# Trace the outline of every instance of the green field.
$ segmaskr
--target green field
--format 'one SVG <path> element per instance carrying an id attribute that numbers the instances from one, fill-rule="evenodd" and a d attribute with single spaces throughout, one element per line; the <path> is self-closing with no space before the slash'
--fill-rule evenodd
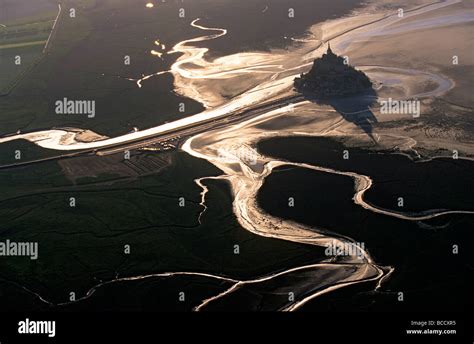
<path id="1" fill-rule="evenodd" d="M 197 221 L 200 210 L 200 190 L 192 180 L 197 177 L 220 174 L 206 162 L 191 157 L 184 153 L 172 153 L 172 164 L 158 173 L 140 177 L 119 179 L 112 175 L 101 175 L 95 178 L 85 178 L 75 184 L 66 178 L 56 162 L 35 165 L 35 174 L 29 167 L 0 171 L 0 216 L 2 220 L 0 240 L 35 241 L 39 242 L 39 258 L 36 262 L 21 257 L 0 261 L 0 289 L 6 293 L 0 296 L 3 310 L 12 307 L 9 296 L 24 292 L 20 286 L 33 290 L 54 303 L 67 301 L 69 291 L 73 291 L 80 297 L 99 280 L 112 280 L 116 275 L 125 276 L 173 271 L 197 271 L 241 278 L 248 278 L 315 260 L 318 252 L 315 248 L 255 236 L 242 229 L 233 216 L 229 188 L 221 182 L 209 181 L 208 212 L 204 214 L 202 226 Z M 69 207 L 69 199 L 72 195 L 78 201 L 75 208 Z M 22 300 L 38 301 L 32 294 L 26 294 Z M 124 254 L 124 245 L 131 245 L 131 255 Z M 178 203 L 180 197 L 186 198 L 185 207 L 180 207 Z M 240 255 L 235 255 L 233 249 L 236 244 L 240 245 Z M 167 292 L 175 293 L 178 289 L 171 289 Z M 46 304 L 37 303 L 40 309 Z M 201 294 L 193 295 L 199 300 Z M 183 288 L 187 283 L 175 288 Z"/>
<path id="2" fill-rule="evenodd" d="M 58 10 L 57 4 L 49 0 L 40 0 L 33 3 L 23 0 L 19 0 L 14 2 L 8 1 L 1 3 L 0 26 L 0 95 L 5 95 L 11 92 L 14 86 L 20 82 L 40 60 L 43 56 L 43 51 L 53 26 L 54 20 L 57 16 Z"/>

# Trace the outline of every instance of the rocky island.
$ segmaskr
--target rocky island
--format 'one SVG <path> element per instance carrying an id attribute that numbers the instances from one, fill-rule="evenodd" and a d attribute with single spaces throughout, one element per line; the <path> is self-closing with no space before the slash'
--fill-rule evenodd
<path id="1" fill-rule="evenodd" d="M 322 57 L 315 60 L 311 69 L 307 74 L 302 74 L 294 80 L 294 85 L 296 90 L 309 96 L 316 99 L 325 100 L 333 98 L 363 94 L 372 91 L 372 83 L 368 77 L 362 72 L 349 65 L 343 58 L 333 53 L 328 43 L 328 48 L 326 53 Z"/>

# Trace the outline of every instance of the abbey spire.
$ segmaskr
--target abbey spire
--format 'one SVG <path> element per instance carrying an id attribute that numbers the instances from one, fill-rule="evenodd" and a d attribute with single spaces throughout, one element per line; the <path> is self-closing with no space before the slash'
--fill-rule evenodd
<path id="1" fill-rule="evenodd" d="M 317 99 L 325 99 L 366 93 L 370 91 L 372 87 L 372 83 L 368 77 L 362 72 L 347 64 L 343 57 L 336 55 L 331 49 L 329 41 L 328 43 L 327 52 L 315 60 L 310 71 L 302 74 L 294 80 L 295 89 L 299 92 Z"/>

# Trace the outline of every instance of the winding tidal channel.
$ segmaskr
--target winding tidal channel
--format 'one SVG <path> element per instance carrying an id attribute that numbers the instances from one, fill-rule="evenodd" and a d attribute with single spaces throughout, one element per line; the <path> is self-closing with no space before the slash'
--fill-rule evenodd
<path id="1" fill-rule="evenodd" d="M 206 27 L 198 18 L 190 24 L 207 34 L 180 42 L 167 52 L 182 54 L 169 70 L 131 80 L 139 87 L 146 87 L 146 80 L 169 72 L 175 77 L 175 92 L 198 101 L 207 108 L 204 112 L 184 119 L 118 137 L 91 142 L 79 142 L 74 139 L 75 132 L 63 128 L 0 138 L 0 143 L 18 139 L 25 139 L 45 148 L 59 150 L 75 150 L 96 148 L 149 135 L 212 118 L 220 118 L 239 110 L 252 108 L 265 101 L 291 96 L 294 77 L 310 66 L 314 58 L 325 51 L 325 42 L 330 39 L 337 52 L 345 52 L 351 40 L 371 38 L 381 33 L 399 35 L 417 28 L 444 25 L 442 16 L 435 21 L 417 22 L 417 15 L 427 14 L 458 2 L 451 0 L 437 3 L 407 12 L 404 20 L 414 19 L 409 25 L 399 26 L 400 18 L 393 14 L 381 13 L 364 24 L 356 23 L 349 29 L 352 18 L 346 18 L 340 26 L 333 26 L 316 39 L 301 41 L 289 50 L 266 52 L 242 53 L 206 60 L 207 48 L 192 45 L 215 39 L 225 39 L 226 29 Z M 223 175 L 217 177 L 201 178 L 195 181 L 202 190 L 200 222 L 205 220 L 209 179 L 225 180 L 230 186 L 233 197 L 233 211 L 241 226 L 246 230 L 260 236 L 322 247 L 334 244 L 345 246 L 354 244 L 354 239 L 317 227 L 312 227 L 266 214 L 257 204 L 257 195 L 265 180 L 276 167 L 293 166 L 320 172 L 352 177 L 355 187 L 353 202 L 369 211 L 409 221 L 419 221 L 455 213 L 474 214 L 470 211 L 427 210 L 420 213 L 403 213 L 381 208 L 364 200 L 364 193 L 372 187 L 373 182 L 370 176 L 310 164 L 276 160 L 256 152 L 256 143 L 263 139 L 278 136 L 301 136 L 364 135 L 354 129 L 348 130 L 342 117 L 333 109 L 302 100 L 281 107 L 238 123 L 200 133 L 187 139 L 180 149 L 195 157 L 206 160 L 221 170 Z M 368 250 L 360 247 L 353 254 L 317 259 L 314 263 L 285 270 L 247 280 L 239 280 L 231 277 L 191 272 L 172 272 L 120 278 L 98 284 L 76 302 L 91 296 L 97 288 L 113 283 L 156 277 L 169 277 L 183 275 L 196 275 L 230 283 L 226 290 L 201 302 L 194 308 L 197 312 L 232 295 L 239 289 L 254 285 L 287 286 L 288 280 L 294 283 L 285 290 L 292 292 L 292 298 L 282 298 L 276 309 L 284 311 L 296 311 L 316 297 L 343 287 L 371 281 L 377 290 L 395 269 L 390 266 L 380 266 L 372 258 Z M 444 76 L 410 68 L 404 69 L 387 66 L 359 66 L 374 80 L 381 83 L 390 79 L 399 88 L 409 78 L 432 82 L 435 87 L 413 95 L 406 89 L 406 97 L 421 99 L 441 95 L 454 87 L 453 81 Z M 229 99 L 219 96 L 218 83 L 240 82 L 245 77 L 248 89 Z M 413 151 L 417 143 L 412 138 L 398 136 L 386 137 L 374 134 L 379 143 L 386 139 L 396 140 L 400 146 Z M 450 15 L 445 20 L 450 23 L 457 20 L 461 22 L 469 19 L 462 15 L 458 17 Z"/>

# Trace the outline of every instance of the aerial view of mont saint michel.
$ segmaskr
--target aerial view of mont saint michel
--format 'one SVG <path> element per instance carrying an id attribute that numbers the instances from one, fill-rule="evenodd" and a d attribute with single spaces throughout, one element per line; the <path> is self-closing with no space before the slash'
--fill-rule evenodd
<path id="1" fill-rule="evenodd" d="M 470 0 L 241 0 L 0 0 L 0 312 L 131 312 L 282 311 L 318 314 L 397 312 L 460 312 L 473 308 L 474 268 L 474 96 L 474 2 Z M 41 332 L 27 320 L 23 333 Z M 451 329 L 446 323 L 434 331 Z"/>

